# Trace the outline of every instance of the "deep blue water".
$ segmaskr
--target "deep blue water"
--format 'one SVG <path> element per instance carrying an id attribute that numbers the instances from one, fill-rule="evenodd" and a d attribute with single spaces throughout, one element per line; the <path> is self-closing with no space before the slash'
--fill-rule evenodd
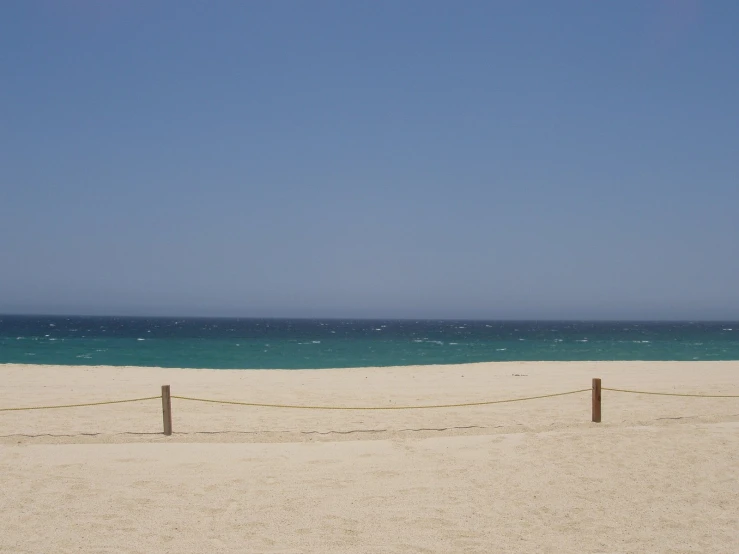
<path id="1" fill-rule="evenodd" d="M 123 365 L 202 368 L 282 368 L 286 369 L 459 363 L 487 361 L 544 360 L 739 360 L 739 322 L 634 322 L 470 321 L 243 319 L 88 317 L 0 316 L 0 363 L 23 363 L 77 365 Z"/>

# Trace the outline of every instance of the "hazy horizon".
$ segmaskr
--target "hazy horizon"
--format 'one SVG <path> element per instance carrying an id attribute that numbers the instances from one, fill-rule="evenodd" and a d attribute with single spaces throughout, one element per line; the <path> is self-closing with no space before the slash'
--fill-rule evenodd
<path id="1" fill-rule="evenodd" d="M 461 318 L 457 317 L 427 318 L 401 317 L 342 317 L 336 316 L 320 317 L 300 316 L 294 317 L 282 316 L 197 315 L 171 314 L 167 315 L 155 313 L 145 314 L 129 314 L 111 313 L 107 314 L 77 313 L 41 313 L 28 312 L 26 313 L 0 313 L 0 317 L 57 318 L 124 318 L 157 319 L 210 319 L 239 320 L 316 320 L 375 321 L 453 321 L 497 322 L 510 323 L 522 322 L 593 323 L 725 323 L 738 323 L 739 319 L 673 319 L 562 319 L 544 318 L 526 319 L 504 318 Z"/>

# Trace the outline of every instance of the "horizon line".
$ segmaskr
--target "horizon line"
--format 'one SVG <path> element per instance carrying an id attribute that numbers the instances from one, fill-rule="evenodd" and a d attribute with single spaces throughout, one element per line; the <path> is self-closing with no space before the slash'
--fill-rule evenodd
<path id="1" fill-rule="evenodd" d="M 108 318 L 153 319 L 209 319 L 232 320 L 293 320 L 316 321 L 441 321 L 464 322 L 509 322 L 513 323 L 550 322 L 579 323 L 738 323 L 739 319 L 705 319 L 697 318 L 675 319 L 652 319 L 634 318 L 630 319 L 576 318 L 517 318 L 441 317 L 437 318 L 429 317 L 349 317 L 327 316 L 318 317 L 302 316 L 240 316 L 226 315 L 222 316 L 212 315 L 205 316 L 191 315 L 167 315 L 145 314 L 128 315 L 116 314 L 52 313 L 0 313 L 0 318 L 7 317 L 71 318 Z"/>

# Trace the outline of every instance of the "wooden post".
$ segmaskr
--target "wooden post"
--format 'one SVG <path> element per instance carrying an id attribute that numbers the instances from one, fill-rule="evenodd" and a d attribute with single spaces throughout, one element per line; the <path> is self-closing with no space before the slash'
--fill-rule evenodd
<path id="1" fill-rule="evenodd" d="M 172 434 L 172 417 L 171 406 L 170 385 L 162 385 L 162 399 L 163 421 L 163 433 L 168 436 Z"/>
<path id="2" fill-rule="evenodd" d="M 601 378 L 592 378 L 592 422 L 601 423 Z"/>

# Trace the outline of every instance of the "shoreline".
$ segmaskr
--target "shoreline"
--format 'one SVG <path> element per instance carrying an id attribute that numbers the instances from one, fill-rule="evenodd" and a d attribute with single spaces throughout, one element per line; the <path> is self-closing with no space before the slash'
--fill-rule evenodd
<path id="1" fill-rule="evenodd" d="M 0 362 L 0 370 L 5 367 L 18 367 L 59 368 L 63 367 L 93 369 L 139 369 L 232 372 L 272 371 L 283 372 L 343 371 L 368 370 L 386 370 L 391 369 L 402 370 L 408 368 L 431 368 L 479 366 L 514 364 L 544 364 L 549 365 L 578 364 L 648 364 L 739 364 L 739 359 L 719 360 L 648 360 L 640 359 L 618 360 L 607 359 L 609 360 L 499 360 L 433 364 L 418 364 L 375 366 L 359 366 L 315 368 L 230 368 L 190 367 L 184 366 L 176 367 L 149 365 L 116 365 L 104 364 L 96 365 L 74 364 L 59 364 Z"/>

